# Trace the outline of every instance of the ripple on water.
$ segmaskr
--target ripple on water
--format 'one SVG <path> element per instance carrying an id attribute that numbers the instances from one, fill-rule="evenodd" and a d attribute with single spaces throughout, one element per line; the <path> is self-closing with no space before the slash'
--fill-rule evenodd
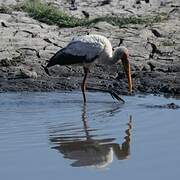
<path id="1" fill-rule="evenodd" d="M 156 154 L 156 150 L 151 147 L 159 148 L 160 152 L 165 150 L 161 147 L 167 148 L 166 142 L 171 146 L 178 143 L 176 138 L 180 135 L 177 127 L 179 110 L 152 108 L 146 108 L 150 105 L 166 104 L 171 102 L 180 103 L 173 99 L 167 99 L 160 97 L 149 96 L 141 97 L 136 96 L 130 97 L 124 97 L 126 104 L 120 104 L 112 99 L 110 96 L 102 93 L 88 93 L 88 102 L 86 106 L 83 106 L 81 93 L 76 92 L 74 93 L 10 93 L 0 94 L 1 101 L 0 102 L 0 124 L 0 151 L 2 156 L 8 153 L 16 155 L 16 152 L 31 151 L 38 148 L 42 151 L 49 152 L 53 151 L 70 162 L 71 166 L 76 167 L 86 166 L 103 167 L 112 164 L 114 156 L 118 160 L 124 160 L 134 155 L 134 159 L 138 158 L 138 162 L 143 164 L 147 157 L 152 158 L 150 153 Z M 135 150 L 141 145 L 147 147 L 139 149 L 140 153 Z M 36 153 L 37 158 L 41 155 Z M 63 162 L 62 158 L 58 163 Z M 133 159 L 129 162 L 133 163 Z M 152 150 L 150 152 L 148 148 Z"/>

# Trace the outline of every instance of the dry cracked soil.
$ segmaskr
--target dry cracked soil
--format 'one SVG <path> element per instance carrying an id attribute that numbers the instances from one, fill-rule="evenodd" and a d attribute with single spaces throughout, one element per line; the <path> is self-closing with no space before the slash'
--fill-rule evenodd
<path id="1" fill-rule="evenodd" d="M 26 13 L 11 7 L 24 1 L 19 0 L 0 0 L 0 92 L 9 91 L 43 91 L 66 90 L 80 89 L 83 76 L 82 67 L 76 66 L 57 66 L 50 69 L 52 76 L 49 77 L 44 71 L 41 65 L 45 65 L 51 56 L 64 46 L 75 36 L 87 34 L 87 33 L 103 35 L 110 39 L 114 48 L 119 44 L 119 40 L 123 38 L 123 45 L 129 49 L 132 72 L 134 92 L 139 92 L 174 95 L 180 95 L 180 4 L 179 0 L 160 0 L 141 1 L 133 0 L 96 0 L 84 1 L 76 0 L 74 10 L 71 2 L 67 0 L 55 0 L 43 1 L 53 5 L 70 15 L 81 18 L 85 18 L 82 12 L 87 12 L 90 18 L 109 15 L 118 16 L 148 16 L 156 14 L 166 14 L 167 18 L 161 22 L 150 24 L 132 24 L 122 27 L 114 26 L 104 21 L 93 24 L 87 27 L 64 28 L 53 25 L 48 25 L 32 18 Z M 121 64 L 110 67 L 106 67 L 95 63 L 88 78 L 88 86 L 95 86 L 101 88 L 107 88 L 111 87 L 121 94 L 127 94 L 127 82 L 122 69 Z"/>

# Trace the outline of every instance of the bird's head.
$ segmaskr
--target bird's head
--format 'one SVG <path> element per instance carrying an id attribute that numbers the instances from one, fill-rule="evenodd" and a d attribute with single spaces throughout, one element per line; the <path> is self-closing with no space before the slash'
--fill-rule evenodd
<path id="1" fill-rule="evenodd" d="M 116 58 L 116 62 L 117 64 L 120 60 L 120 58 L 124 68 L 124 70 L 126 74 L 128 81 L 129 92 L 131 93 L 132 91 L 132 82 L 131 73 L 131 69 L 129 61 L 129 55 L 128 50 L 127 48 L 122 46 L 123 47 L 117 47 L 114 52 L 115 60 Z"/>

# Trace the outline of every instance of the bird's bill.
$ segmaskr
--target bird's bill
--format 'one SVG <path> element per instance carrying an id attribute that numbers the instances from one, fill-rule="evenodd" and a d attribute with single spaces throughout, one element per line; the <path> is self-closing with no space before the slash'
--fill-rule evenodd
<path id="1" fill-rule="evenodd" d="M 126 74 L 128 82 L 129 92 L 130 94 L 132 91 L 132 82 L 131 73 L 131 69 L 129 61 L 126 57 L 125 59 L 122 59 L 122 63 L 124 68 L 124 70 Z"/>

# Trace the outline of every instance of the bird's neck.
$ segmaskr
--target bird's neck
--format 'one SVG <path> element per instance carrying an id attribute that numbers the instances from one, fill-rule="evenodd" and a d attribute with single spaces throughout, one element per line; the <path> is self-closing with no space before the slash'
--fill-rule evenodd
<path id="1" fill-rule="evenodd" d="M 110 64 L 114 64 L 118 62 L 119 58 L 119 57 L 116 51 L 115 51 L 112 56 L 111 58 L 110 56 L 110 62 L 109 60 Z"/>

